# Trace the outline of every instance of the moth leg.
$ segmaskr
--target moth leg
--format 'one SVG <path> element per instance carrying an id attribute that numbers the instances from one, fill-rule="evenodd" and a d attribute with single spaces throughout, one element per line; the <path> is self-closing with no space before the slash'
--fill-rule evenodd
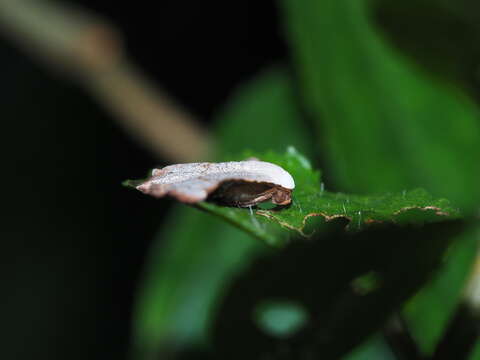
<path id="1" fill-rule="evenodd" d="M 238 205 L 242 207 L 246 207 L 258 205 L 256 204 L 267 201 L 271 199 L 274 194 L 275 194 L 276 190 L 275 188 L 272 188 L 267 190 L 255 197 L 250 199 L 247 201 L 239 202 Z"/>

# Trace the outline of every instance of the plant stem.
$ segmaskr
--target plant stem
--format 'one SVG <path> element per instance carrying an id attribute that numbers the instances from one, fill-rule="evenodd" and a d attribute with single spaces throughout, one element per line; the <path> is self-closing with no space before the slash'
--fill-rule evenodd
<path id="1" fill-rule="evenodd" d="M 458 307 L 453 318 L 448 327 L 442 339 L 438 345 L 431 360 L 438 360 L 457 359 L 455 360 L 469 359 L 470 355 L 480 336 L 480 252 L 478 252 L 475 263 L 464 293 L 463 301 Z"/>
<path id="2" fill-rule="evenodd" d="M 99 103 L 109 110 L 115 119 L 131 134 L 160 158 L 178 162 L 186 162 L 207 159 L 211 150 L 212 143 L 209 135 L 193 117 L 177 105 L 162 91 L 149 82 L 141 72 L 132 64 L 124 53 L 121 36 L 114 26 L 100 17 L 85 10 L 63 5 L 59 2 L 42 0 L 0 0 L 0 30 L 34 59 L 43 62 L 55 70 L 68 75 L 86 88 Z"/>
<path id="3" fill-rule="evenodd" d="M 398 360 L 423 360 L 419 349 L 415 341 L 411 335 L 404 320 L 399 314 L 395 314 L 387 324 L 383 331 L 384 336 L 392 351 Z"/>

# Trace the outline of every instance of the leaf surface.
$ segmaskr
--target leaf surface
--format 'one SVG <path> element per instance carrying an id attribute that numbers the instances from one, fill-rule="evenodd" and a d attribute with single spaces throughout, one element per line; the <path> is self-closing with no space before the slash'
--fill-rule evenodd
<path id="1" fill-rule="evenodd" d="M 320 232 L 325 222 L 340 219 L 347 221 L 346 231 L 351 232 L 363 230 L 373 226 L 390 224 L 405 225 L 413 224 L 418 225 L 434 222 L 456 219 L 460 216 L 459 211 L 450 205 L 446 199 L 435 199 L 422 189 L 418 189 L 399 193 L 367 196 L 338 193 L 332 193 L 325 190 L 320 180 L 320 172 L 313 170 L 308 160 L 293 148 L 289 148 L 283 155 L 271 152 L 264 154 L 248 152 L 248 156 L 254 156 L 264 161 L 268 161 L 281 166 L 293 176 L 296 186 L 292 196 L 292 202 L 290 206 L 277 209 L 246 209 L 220 206 L 205 202 L 198 204 L 199 207 L 219 216 L 272 245 L 280 246 L 293 237 L 311 237 L 314 231 Z M 321 221 L 314 221 L 317 217 Z"/>

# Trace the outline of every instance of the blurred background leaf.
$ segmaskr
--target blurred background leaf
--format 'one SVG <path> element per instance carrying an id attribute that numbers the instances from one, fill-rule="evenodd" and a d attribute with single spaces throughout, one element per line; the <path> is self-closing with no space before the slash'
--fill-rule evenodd
<path id="1" fill-rule="evenodd" d="M 479 198 L 480 168 L 478 164 L 478 150 L 480 146 L 480 126 L 478 106 L 454 86 L 420 69 L 387 43 L 371 23 L 372 2 L 364 1 L 306 0 L 302 1 L 282 0 L 289 41 L 302 87 L 305 105 L 316 122 L 326 165 L 325 172 L 334 186 L 356 192 L 376 192 L 384 190 L 399 190 L 414 186 L 426 186 L 433 194 L 448 197 L 468 212 L 478 207 Z M 425 353 L 431 352 L 433 344 L 437 340 L 459 299 L 461 289 L 471 266 L 472 254 L 478 240 L 475 235 L 465 235 L 451 253 L 432 286 L 426 288 L 414 298 L 404 312 Z M 428 314 L 432 316 L 416 317 L 411 312 Z M 436 316 L 431 313 L 437 308 Z"/>
<path id="2" fill-rule="evenodd" d="M 378 336 L 366 342 L 353 351 L 348 355 L 344 357 L 344 360 L 397 360 L 391 350 L 381 337 Z"/>
<path id="3" fill-rule="evenodd" d="M 451 319 L 453 312 L 456 308 L 475 259 L 478 253 L 478 230 L 475 226 L 462 233 L 457 240 L 449 250 L 446 255 L 443 266 L 435 278 L 426 285 L 424 289 L 407 302 L 404 310 L 404 314 L 407 321 L 411 326 L 412 335 L 418 342 L 420 347 L 425 353 L 429 354 L 433 353 L 434 349 L 441 337 L 445 328 Z"/>
<path id="4" fill-rule="evenodd" d="M 393 44 L 418 65 L 422 66 L 425 71 L 432 72 L 437 77 L 453 82 L 469 92 L 473 96 L 478 99 L 480 87 L 478 69 L 478 60 L 480 56 L 480 44 L 478 40 L 480 36 L 479 17 L 480 7 L 477 2 L 466 0 L 453 1 L 447 0 L 423 0 L 415 1 L 409 0 L 400 2 L 392 0 L 377 0 L 372 3 L 374 21 Z"/>
<path id="5" fill-rule="evenodd" d="M 464 209 L 473 209 L 478 202 L 480 175 L 477 150 L 480 143 L 479 110 L 473 102 L 453 87 L 425 74 L 386 44 L 370 23 L 369 1 L 325 0 L 282 1 L 290 45 L 301 82 L 305 106 L 315 119 L 329 173 L 334 184 L 343 190 L 358 192 L 400 191 L 404 189 L 421 186 L 430 190 L 433 195 L 449 198 Z"/>
<path id="6" fill-rule="evenodd" d="M 137 298 L 134 329 L 136 358 L 153 359 L 168 357 L 168 353 L 195 346 L 205 346 L 207 342 L 207 329 L 209 318 L 218 295 L 233 273 L 238 272 L 255 252 L 261 250 L 260 243 L 243 232 L 209 215 L 184 206 L 178 206 L 166 221 L 164 229 L 158 235 L 159 239 L 168 239 L 166 244 L 161 240 L 160 245 L 151 249 L 142 286 Z"/>
<path id="7" fill-rule="evenodd" d="M 320 355 L 322 359 L 339 359 L 374 333 L 384 324 L 391 313 L 430 277 L 431 271 L 440 262 L 453 234 L 462 229 L 457 222 L 447 222 L 437 224 L 429 224 L 420 228 L 414 227 L 401 228 L 394 226 L 361 232 L 354 235 L 346 235 L 343 230 L 344 223 L 332 226 L 329 232 L 308 241 L 296 241 L 279 251 L 262 256 L 256 261 L 230 285 L 216 315 L 213 335 L 215 354 L 218 358 L 240 359 L 270 357 L 278 359 L 314 358 Z M 259 324 L 255 315 L 263 304 L 276 301 L 282 303 L 291 303 L 303 308 L 308 317 L 304 325 L 286 337 L 273 333 Z M 416 253 L 411 253 L 412 243 L 416 244 Z M 366 275 L 372 279 L 368 283 L 364 282 Z M 408 257 L 408 266 L 404 266 Z"/>
<path id="8" fill-rule="evenodd" d="M 293 146 L 301 153 L 310 157 L 314 156 L 314 146 L 316 139 L 312 136 L 310 124 L 306 123 L 302 115 L 302 111 L 296 100 L 296 94 L 290 72 L 284 66 L 275 65 L 259 73 L 256 77 L 245 84 L 241 84 L 234 94 L 222 108 L 216 116 L 216 131 L 218 147 L 217 159 L 226 161 L 246 150 L 258 152 L 272 151 L 283 152 L 287 146 Z"/>
<path id="9" fill-rule="evenodd" d="M 477 341 L 477 343 L 470 357 L 471 360 L 479 359 L 480 357 L 480 341 Z"/>

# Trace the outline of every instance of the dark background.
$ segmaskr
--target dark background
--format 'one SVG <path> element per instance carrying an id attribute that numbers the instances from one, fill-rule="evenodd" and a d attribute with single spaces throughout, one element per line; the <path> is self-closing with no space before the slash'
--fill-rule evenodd
<path id="1" fill-rule="evenodd" d="M 2 129 L 1 133 L 3 222 L 0 249 L 0 305 L 1 359 L 125 359 L 129 343 L 132 302 L 147 249 L 169 206 L 167 201 L 158 202 L 142 197 L 120 185 L 123 180 L 142 176 L 159 161 L 147 150 L 135 143 L 81 87 L 24 54 L 0 34 L 0 48 Z M 275 11 L 272 1 L 204 2 L 141 2 L 134 5 L 130 2 L 73 1 L 106 17 L 122 31 L 129 56 L 151 78 L 208 126 L 212 116 L 234 88 L 264 66 L 282 57 L 285 51 L 277 26 Z"/>

